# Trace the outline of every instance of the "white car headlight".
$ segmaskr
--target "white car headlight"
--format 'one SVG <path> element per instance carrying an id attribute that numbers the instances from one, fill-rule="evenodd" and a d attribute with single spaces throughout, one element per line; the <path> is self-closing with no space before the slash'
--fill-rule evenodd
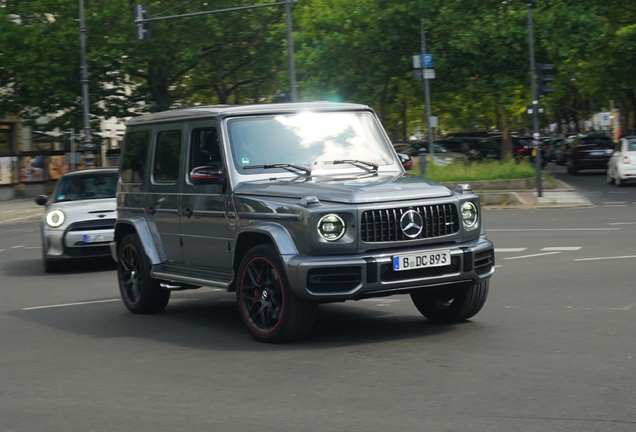
<path id="1" fill-rule="evenodd" d="M 341 238 L 344 234 L 346 230 L 346 226 L 342 218 L 335 214 L 329 214 L 322 217 L 319 221 L 317 227 L 319 235 L 324 239 L 328 241 L 335 241 Z"/>
<path id="2" fill-rule="evenodd" d="M 478 211 L 475 205 L 472 202 L 468 201 L 462 204 L 461 209 L 461 217 L 464 228 L 468 231 L 475 230 L 478 226 L 479 216 Z"/>
<path id="3" fill-rule="evenodd" d="M 59 210 L 51 210 L 46 216 L 46 221 L 48 225 L 54 228 L 58 227 L 64 223 L 65 219 L 65 215 L 63 211 Z"/>

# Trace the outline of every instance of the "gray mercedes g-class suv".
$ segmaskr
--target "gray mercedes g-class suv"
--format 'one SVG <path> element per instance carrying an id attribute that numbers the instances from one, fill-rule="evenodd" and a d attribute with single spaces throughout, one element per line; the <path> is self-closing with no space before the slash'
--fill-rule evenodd
<path id="1" fill-rule="evenodd" d="M 418 310 L 429 320 L 444 322 L 464 321 L 479 312 L 487 298 L 490 277 L 494 271 L 494 249 L 483 228 L 478 196 L 466 184 L 450 189 L 428 179 L 406 173 L 374 111 L 367 106 L 324 102 L 241 106 L 212 106 L 181 109 L 137 117 L 128 122 L 120 162 L 115 233 L 111 249 L 117 264 L 120 291 L 126 307 L 133 313 L 154 313 L 165 309 L 172 291 L 210 286 L 236 292 L 239 313 L 253 337 L 262 342 L 281 342 L 306 336 L 314 324 L 318 304 L 408 293 Z"/>

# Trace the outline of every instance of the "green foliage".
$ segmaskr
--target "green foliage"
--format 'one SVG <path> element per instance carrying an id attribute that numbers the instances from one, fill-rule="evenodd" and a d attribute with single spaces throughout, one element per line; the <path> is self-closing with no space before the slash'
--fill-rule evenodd
<path id="1" fill-rule="evenodd" d="M 526 160 L 518 161 L 511 160 L 509 161 L 490 161 L 471 163 L 463 163 L 459 162 L 441 166 L 439 165 L 430 164 L 426 177 L 440 182 L 451 181 L 469 181 L 486 180 L 515 179 L 532 178 L 536 177 L 536 171 L 534 166 Z"/>
<path id="2" fill-rule="evenodd" d="M 403 140 L 426 126 L 422 84 L 414 79 L 411 57 L 421 52 L 421 23 L 426 28 L 427 51 L 435 56 L 436 79 L 430 81 L 432 113 L 440 118 L 440 132 L 471 129 L 476 121 L 480 128 L 525 129 L 532 127 L 524 107 L 531 102 L 526 2 L 491 0 L 299 0 L 293 7 L 295 56 L 300 99 L 362 102 L 376 109 L 392 140 Z M 91 113 L 95 116 L 125 117 L 137 112 L 200 104 L 269 102 L 275 92 L 289 90 L 285 13 L 282 6 L 152 22 L 150 41 L 136 41 L 129 0 L 85 0 Z M 636 6 L 623 0 L 536 0 L 532 9 L 537 63 L 555 63 L 556 91 L 540 102 L 547 106 L 550 121 L 585 119 L 589 113 L 591 98 L 598 109 L 612 99 L 619 106 L 636 112 Z M 50 126 L 82 128 L 78 12 L 78 0 L 0 0 L 0 115 L 14 112 L 31 121 L 45 114 L 62 114 Z M 147 0 L 153 17 L 272 2 L 268 0 Z"/>

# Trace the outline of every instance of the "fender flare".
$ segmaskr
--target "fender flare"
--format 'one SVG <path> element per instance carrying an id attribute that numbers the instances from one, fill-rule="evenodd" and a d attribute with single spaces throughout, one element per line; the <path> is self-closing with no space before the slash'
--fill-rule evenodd
<path id="1" fill-rule="evenodd" d="M 115 240 L 118 251 L 119 244 L 127 234 L 134 232 L 139 236 L 146 255 L 149 259 L 152 265 L 156 265 L 166 261 L 166 258 L 161 247 L 157 247 L 157 245 L 161 246 L 161 241 L 155 224 L 139 216 L 129 216 L 117 220 L 115 227 Z"/>
<path id="2" fill-rule="evenodd" d="M 241 237 L 242 234 L 250 233 L 263 234 L 269 237 L 280 255 L 282 256 L 287 255 L 297 255 L 298 251 L 292 238 L 288 231 L 281 225 L 273 223 L 262 222 L 258 222 L 249 225 L 242 229 L 237 237 L 237 239 Z"/>

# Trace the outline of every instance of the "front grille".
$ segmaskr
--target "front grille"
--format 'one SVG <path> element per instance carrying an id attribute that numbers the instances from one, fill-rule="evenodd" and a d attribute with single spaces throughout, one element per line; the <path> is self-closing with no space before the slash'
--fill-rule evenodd
<path id="1" fill-rule="evenodd" d="M 84 258 L 103 257 L 107 257 L 111 256 L 110 247 L 108 245 L 104 246 L 68 247 L 64 246 L 64 254 L 74 258 Z"/>
<path id="2" fill-rule="evenodd" d="M 360 285 L 361 281 L 361 267 L 357 266 L 345 267 L 322 268 L 312 269 L 308 272 L 307 281 L 307 286 L 310 291 L 316 293 L 327 293 L 348 292 Z"/>
<path id="3" fill-rule="evenodd" d="M 84 231 L 99 230 L 114 229 L 116 219 L 100 219 L 96 220 L 77 222 L 70 225 L 67 231 Z"/>
<path id="4" fill-rule="evenodd" d="M 460 258 L 456 256 L 451 258 L 451 264 L 447 266 L 415 269 L 402 271 L 394 271 L 391 264 L 383 264 L 380 269 L 381 273 L 380 277 L 382 282 L 392 282 L 413 279 L 418 279 L 443 276 L 450 274 L 459 273 L 460 265 Z"/>
<path id="5" fill-rule="evenodd" d="M 459 218 L 456 205 L 451 203 L 435 205 L 428 205 L 378 210 L 368 210 L 363 213 L 361 219 L 361 240 L 368 243 L 379 242 L 389 242 L 409 240 L 434 238 L 454 234 L 459 231 Z M 401 229 L 400 222 L 402 215 L 409 210 L 414 210 L 419 213 L 423 221 L 422 230 L 418 236 L 413 238 L 406 236 Z"/>
<path id="6" fill-rule="evenodd" d="M 494 265 L 494 251 L 492 250 L 482 252 L 475 254 L 475 266 L 474 264 L 475 272 L 479 275 L 483 275 L 489 273 Z"/>

